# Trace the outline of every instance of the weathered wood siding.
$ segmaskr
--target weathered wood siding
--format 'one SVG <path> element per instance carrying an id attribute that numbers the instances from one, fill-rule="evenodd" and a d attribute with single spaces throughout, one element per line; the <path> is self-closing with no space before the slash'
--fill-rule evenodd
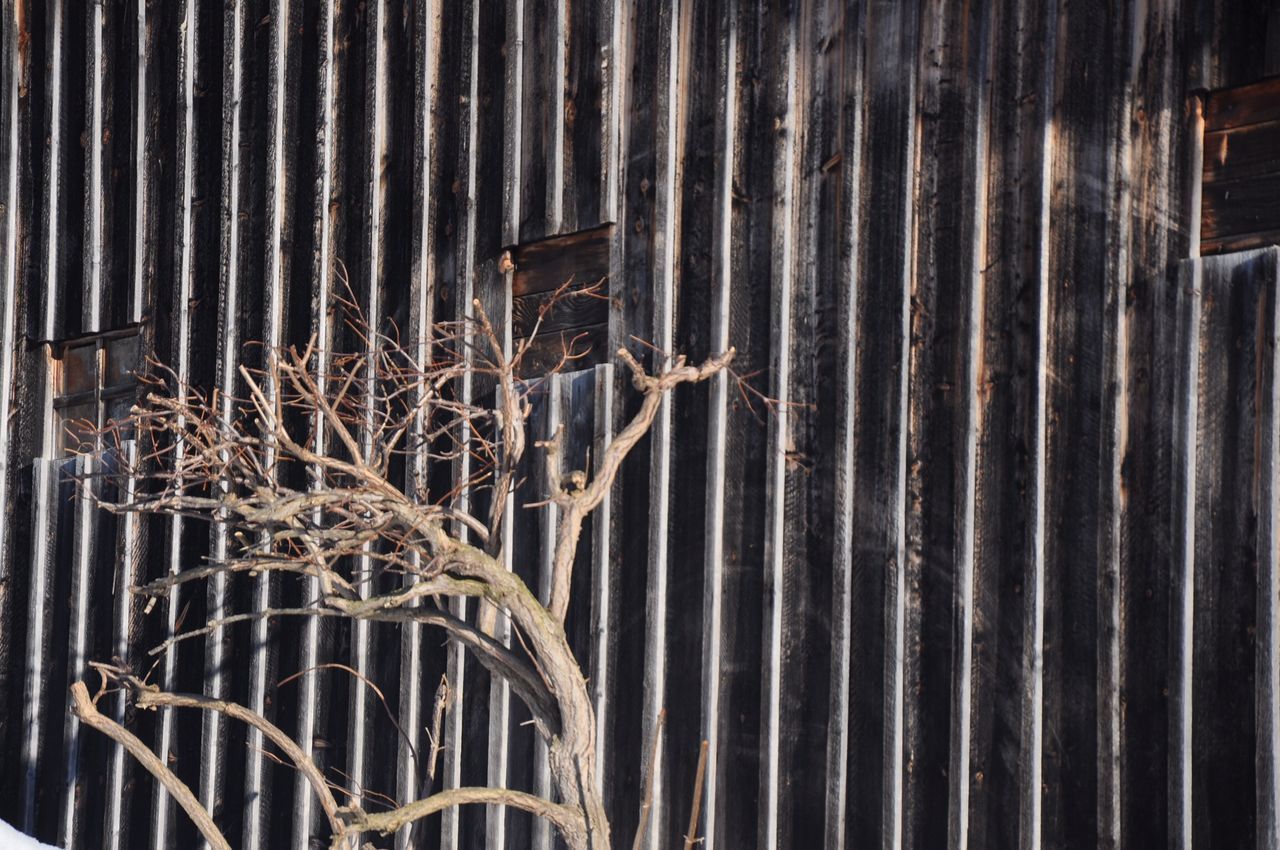
<path id="1" fill-rule="evenodd" d="M 545 761 L 520 703 L 432 630 L 309 622 L 240 625 L 152 658 L 144 653 L 171 630 L 268 599 L 299 602 L 309 590 L 271 577 L 214 583 L 144 612 L 122 589 L 222 550 L 226 533 L 182 521 L 116 522 L 77 501 L 58 451 L 49 363 L 52 342 L 138 324 L 150 349 L 192 381 L 231 388 L 248 340 L 345 342 L 332 310 L 345 284 L 369 314 L 420 340 L 430 322 L 468 314 L 473 298 L 512 322 L 507 246 L 608 224 L 609 309 L 590 318 L 612 349 L 637 337 L 697 359 L 734 344 L 738 369 L 782 404 L 761 413 L 725 377 L 675 393 L 627 467 L 616 498 L 592 522 L 568 627 L 588 672 L 600 720 L 601 774 L 619 846 L 630 846 L 657 712 L 666 709 L 648 848 L 682 846 L 701 739 L 710 741 L 701 832 L 707 848 L 1278 847 L 1277 507 L 1276 250 L 1199 261 L 1200 114 L 1190 93 L 1260 76 L 1265 2 L 1216 0 L 777 0 L 0 0 L 0 816 L 69 847 L 174 848 L 196 841 L 187 820 L 122 754 L 66 718 L 67 685 L 92 658 L 126 658 L 171 687 L 228 695 L 270 713 L 346 785 L 401 798 L 417 793 L 419 749 L 441 672 L 459 698 L 446 724 L 442 783 L 548 788 Z M 239 847 L 307 847 L 322 825 L 306 787 L 237 726 L 178 712 L 125 717 L 193 785 Z M 606 365 L 556 380 L 539 405 L 538 428 L 564 422 L 580 455 L 608 440 L 634 402 L 625 374 Z M 448 812 L 394 846 L 544 848 L 552 837 L 527 815 L 495 808 Z M 514 570 L 541 587 L 553 510 L 513 513 Z M 327 663 L 349 664 L 378 683 L 409 738 L 399 739 L 378 699 Z"/>
<path id="2" fill-rule="evenodd" d="M 1280 79 L 1270 78 L 1264 81 L 1214 92 L 1208 97 L 1205 109 L 1201 251 L 1206 254 L 1234 250 L 1243 250 L 1280 241 L 1280 158 L 1276 153 L 1280 148 Z M 1276 12 L 1277 25 L 1280 29 L 1280 12 Z"/>

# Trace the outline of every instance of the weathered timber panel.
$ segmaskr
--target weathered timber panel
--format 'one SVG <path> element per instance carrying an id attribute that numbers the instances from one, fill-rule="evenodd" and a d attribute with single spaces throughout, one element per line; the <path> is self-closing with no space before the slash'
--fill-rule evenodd
<path id="1" fill-rule="evenodd" d="M 1276 242 L 1280 233 L 1280 80 L 1271 80 L 1209 93 L 1204 110 L 1202 222 L 1202 252 L 1207 253 L 1248 249 Z"/>
<path id="2" fill-rule="evenodd" d="M 671 396 L 585 537 L 568 625 L 600 718 L 600 774 L 618 847 L 631 845 L 646 771 L 657 771 L 648 848 L 682 846 L 700 741 L 710 742 L 699 833 L 708 848 L 1276 846 L 1277 751 L 1275 250 L 1178 264 L 1199 251 L 1273 243 L 1279 88 L 1261 76 L 1264 0 L 991 0 L 457 0 L 1 0 L 0 5 L 0 793 L 0 816 L 66 847 L 186 847 L 197 840 L 183 813 L 129 759 L 68 721 L 64 690 L 91 659 L 124 659 L 169 687 L 224 695 L 266 711 L 339 782 L 403 799 L 421 792 L 420 752 L 440 676 L 455 688 L 438 784 L 547 788 L 546 763 L 520 700 L 430 628 L 318 622 L 241 624 L 149 657 L 145 651 L 181 628 L 271 600 L 294 605 L 316 593 L 308 583 L 247 577 L 182 588 L 147 612 L 124 589 L 223 553 L 226 532 L 179 519 L 135 523 L 96 515 L 75 494 L 51 410 L 56 342 L 139 323 L 146 348 L 198 385 L 242 393 L 236 366 L 262 355 L 251 341 L 362 345 L 336 317 L 341 297 L 425 351 L 431 323 L 472 316 L 476 300 L 516 338 L 569 267 L 608 281 L 608 298 L 566 301 L 529 359 L 558 360 L 564 340 L 587 330 L 591 355 L 540 390 L 534 424 L 543 436 L 563 422 L 574 459 L 597 455 L 636 404 L 627 372 L 604 362 L 623 344 L 648 363 L 737 347 L 736 370 L 779 404 L 766 410 L 727 375 Z M 112 708 L 193 787 L 237 847 L 308 847 L 324 842 L 324 823 L 307 787 L 242 728 L 192 713 L 130 716 Z M 507 808 L 449 811 L 385 842 L 398 848 L 553 847 L 546 825 Z M 511 510 L 512 569 L 542 592 L 552 508 Z M 405 471 L 430 498 L 468 469 L 411 458 Z M 352 666 L 378 685 L 407 735 L 376 722 L 383 704 L 331 664 Z M 540 466 L 522 480 L 514 506 L 546 495 Z M 668 712 L 657 765 L 647 763 L 659 710 Z M 1188 95 L 1220 88 L 1196 114 Z M 467 379 L 458 392 L 480 398 L 489 388 Z"/>

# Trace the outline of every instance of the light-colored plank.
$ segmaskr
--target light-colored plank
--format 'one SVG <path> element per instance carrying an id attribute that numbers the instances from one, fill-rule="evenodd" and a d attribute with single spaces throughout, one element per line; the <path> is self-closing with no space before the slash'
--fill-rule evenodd
<path id="1" fill-rule="evenodd" d="M 243 277 L 247 267 L 248 183 L 248 167 L 243 161 L 247 121 L 245 97 L 247 4 L 237 0 L 225 5 L 222 53 L 223 78 L 222 121 L 228 132 L 221 147 L 222 190 L 220 223 L 219 336 L 217 346 L 216 382 L 220 393 L 218 415 L 223 423 L 230 424 L 234 417 L 233 399 L 237 396 L 241 333 L 240 320 L 245 284 Z M 201 714 L 200 794 L 202 805 L 212 812 L 224 793 L 228 724 L 226 718 L 212 711 Z M 230 688 L 228 661 L 230 635 L 224 630 L 217 630 L 205 640 L 205 694 L 218 699 L 228 699 Z M 206 582 L 207 618 L 215 621 L 229 615 L 230 576 L 219 572 Z M 223 562 L 229 555 L 229 531 L 225 523 L 215 521 L 210 532 L 210 558 L 215 562 Z"/>
<path id="2" fill-rule="evenodd" d="M 338 125 L 336 113 L 339 54 L 337 42 L 338 3 L 326 3 L 317 25 L 317 76 L 315 144 L 316 168 L 313 229 L 311 330 L 318 349 L 314 374 L 317 385 L 324 392 L 331 361 L 334 332 L 331 310 L 333 304 L 336 257 L 335 241 L 336 215 L 330 200 L 335 180 Z M 327 715 L 325 677 L 316 667 L 327 659 L 321 620 L 317 617 L 306 619 L 302 626 L 298 689 L 298 743 L 309 757 L 315 757 L 316 741 Z M 294 850 L 310 850 L 313 834 L 323 835 L 328 826 L 321 819 L 316 797 L 305 777 L 300 774 L 295 778 L 292 834 Z M 311 446 L 322 457 L 327 449 L 327 430 L 316 426 Z M 305 599 L 318 599 L 321 589 L 318 579 L 308 576 L 303 583 Z M 309 487 L 319 486 L 317 470 L 309 472 Z"/>
<path id="3" fill-rule="evenodd" d="M 92 648 L 90 599 L 97 590 L 94 586 L 97 528 L 100 515 L 94 505 L 97 463 L 92 456 L 82 455 L 66 462 L 77 478 L 75 499 L 68 507 L 72 514 L 72 542 L 68 632 L 66 641 L 67 653 L 66 681 L 68 687 L 87 678 L 89 653 Z M 62 792 L 58 839 L 59 847 L 73 847 L 83 840 L 85 799 L 83 794 L 87 778 L 81 775 L 83 740 L 80 719 L 68 710 L 64 715 Z"/>
<path id="4" fill-rule="evenodd" d="M 367 457 L 372 454 L 375 411 L 378 403 L 378 388 L 373 376 L 380 343 L 376 333 L 382 329 L 386 204 L 385 170 L 387 151 L 387 88 L 390 70 L 387 63 L 388 0 L 374 0 L 367 4 L 363 133 L 357 141 L 363 154 L 357 185 L 364 196 L 363 259 L 357 290 L 364 321 L 368 323 L 365 356 L 364 418 L 360 434 L 360 447 Z M 371 690 L 363 681 L 352 680 L 348 724 L 348 748 L 347 771 L 357 790 L 356 794 L 367 803 L 373 799 L 366 796 L 371 772 L 371 734 L 376 708 Z M 374 623 L 358 619 L 351 624 L 351 663 L 360 678 L 368 681 L 373 674 L 375 646 Z M 355 580 L 362 598 L 374 594 L 373 580 L 377 564 L 368 554 L 361 554 L 355 561 Z M 374 544 L 366 543 L 364 553 Z"/>
<path id="5" fill-rule="evenodd" d="M 195 262 L 196 144 L 196 83 L 199 39 L 197 10 L 194 0 L 185 0 L 178 9 L 178 129 L 175 209 L 177 213 L 176 238 L 173 260 L 177 289 L 173 313 L 174 336 L 173 349 L 168 355 L 178 383 L 178 402 L 186 401 L 192 366 L 192 341 L 191 312 L 194 288 Z M 176 811 L 167 791 L 157 783 L 153 791 L 152 850 L 169 850 Z M 177 575 L 184 567 L 183 540 L 184 523 L 182 516 L 170 516 L 166 522 L 165 573 L 170 576 Z M 163 759 L 176 750 L 174 712 L 163 712 L 157 725 L 157 750 Z M 177 682 L 177 649 L 171 645 L 164 650 L 160 679 L 162 689 L 173 690 Z M 170 588 L 166 602 L 166 633 L 176 634 L 180 614 L 178 591 Z M 180 466 L 186 451 L 185 443 L 180 440 L 174 444 L 173 463 Z"/>
<path id="6" fill-rule="evenodd" d="M 56 460 L 40 458 L 33 463 L 33 548 L 30 568 L 27 631 L 27 646 L 39 649 L 29 653 L 25 671 L 23 719 L 24 730 L 21 826 L 24 832 L 33 833 L 36 828 L 37 800 L 40 780 L 49 773 L 40 769 L 50 761 L 46 753 L 49 733 L 45 726 L 45 709 L 49 697 L 46 668 L 50 660 L 47 655 L 50 642 L 53 565 L 56 538 L 53 525 L 57 520 L 59 465 Z"/>
<path id="7" fill-rule="evenodd" d="M 703 840 L 707 848 L 716 847 L 717 797 L 720 789 L 719 758 L 721 713 L 724 568 L 725 564 L 726 458 L 730 391 L 728 374 L 721 372 L 712 378 L 708 407 L 706 513 L 706 540 L 702 607 L 703 629 L 702 666 L 702 736 L 708 742 L 705 785 Z M 720 26 L 721 70 L 717 95 L 718 127 L 715 200 L 714 280 L 711 313 L 711 351 L 726 351 L 730 345 L 730 320 L 733 283 L 733 183 L 739 140 L 737 80 L 739 65 L 737 2 L 730 2 Z"/>
<path id="8" fill-rule="evenodd" d="M 65 265 L 60 258 L 64 236 L 59 230 L 64 218 L 63 158 L 65 111 L 63 84 L 66 16 L 67 12 L 65 0 L 52 0 L 48 7 L 49 49 L 46 86 L 48 143 L 46 149 L 47 160 L 43 190 L 44 221 L 40 224 L 44 242 L 41 247 L 43 272 L 43 309 L 40 333 L 42 339 L 50 340 L 56 337 L 61 326 L 59 311 L 61 288 L 65 283 L 62 279 Z"/>
<path id="9" fill-rule="evenodd" d="M 87 82 L 85 96 L 86 121 L 85 136 L 85 182 L 84 249 L 82 288 L 82 312 L 81 327 L 84 332 L 96 332 L 102 329 L 102 315 L 105 287 L 109 285 L 104 268 L 107 247 L 105 243 L 104 222 L 106 211 L 104 148 L 105 121 L 108 117 L 108 104 L 104 101 L 108 63 L 114 60 L 108 53 L 104 43 L 106 38 L 106 6 L 102 3 L 89 3 L 85 9 L 87 36 Z"/>

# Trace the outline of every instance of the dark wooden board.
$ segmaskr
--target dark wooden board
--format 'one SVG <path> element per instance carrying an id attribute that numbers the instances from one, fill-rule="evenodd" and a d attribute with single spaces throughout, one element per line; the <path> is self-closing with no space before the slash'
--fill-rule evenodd
<path id="1" fill-rule="evenodd" d="M 1207 132 L 1239 127 L 1262 122 L 1280 120 L 1280 78 L 1273 78 L 1264 81 L 1214 92 L 1208 99 L 1205 112 L 1205 127 Z"/>
<path id="2" fill-rule="evenodd" d="M 1280 244 L 1280 227 L 1255 233 L 1235 234 L 1228 234 L 1201 241 L 1201 255 L 1209 255 L 1219 253 L 1248 250 L 1269 245 Z"/>
<path id="3" fill-rule="evenodd" d="M 609 249 L 615 229 L 611 223 L 559 237 L 553 237 L 509 248 L 510 259 L 515 268 L 511 294 L 518 296 L 555 290 L 571 280 L 576 284 L 590 285 L 608 277 Z"/>
<path id="4" fill-rule="evenodd" d="M 556 368 L 567 350 L 574 358 L 565 364 L 565 370 L 574 372 L 607 361 L 607 323 L 555 332 L 540 333 L 526 352 L 519 366 L 520 377 L 535 377 L 546 374 Z"/>
<path id="5" fill-rule="evenodd" d="M 1254 179 L 1204 184 L 1202 204 L 1202 237 L 1209 240 L 1280 229 L 1280 171 Z"/>
<path id="6" fill-rule="evenodd" d="M 1241 484 L 1257 479 L 1258 396 L 1265 391 L 1258 383 L 1263 329 L 1270 299 L 1265 273 L 1275 274 L 1274 260 L 1267 265 L 1264 255 L 1251 254 L 1204 261 L 1198 285 L 1202 292 L 1200 322 L 1183 326 L 1184 344 L 1197 355 L 1192 362 L 1197 419 L 1191 460 L 1195 465 L 1192 595 L 1191 721 L 1191 821 L 1196 846 L 1249 846 L 1255 842 L 1255 773 L 1235 767 L 1253 761 L 1254 745 L 1257 559 L 1254 544 L 1257 520 L 1254 487 Z"/>
<path id="7" fill-rule="evenodd" d="M 967 457 L 965 437 L 976 424 L 976 392 L 966 376 L 981 328 L 974 311 L 981 296 L 984 231 L 987 225 L 987 195 L 984 190 L 990 91 L 983 81 L 991 74 L 992 9 L 975 10 L 942 0 L 925 4 L 921 22 L 921 55 L 929 57 L 920 70 L 919 197 L 932 199 L 917 210 L 910 364 L 906 501 L 906 571 L 908 586 L 905 676 L 905 743 L 912 765 L 904 781 L 904 847 L 958 846 L 968 813 L 960 810 L 960 793 L 971 785 L 968 763 L 973 737 L 963 712 L 975 700 L 973 664 L 964 665 L 966 632 L 972 638 L 975 613 L 972 594 L 965 595 L 966 581 L 972 588 L 972 520 L 964 506 L 973 499 L 974 469 Z"/>
<path id="8" fill-rule="evenodd" d="M 566 294 L 548 310 L 538 327 L 538 333 L 543 334 L 553 331 L 572 328 L 582 328 L 592 325 L 607 323 L 609 310 L 607 293 L 593 293 L 585 294 L 575 291 Z M 538 322 L 540 310 L 554 298 L 554 290 L 519 296 L 512 299 L 512 333 L 516 338 L 529 336 Z"/>
<path id="9" fill-rule="evenodd" d="M 1187 170 L 1201 158 L 1215 216 L 1261 225 L 1230 205 L 1268 174 L 1276 81 L 1210 97 L 1205 160 L 1181 124 L 1186 94 L 1257 74 L 1256 16 L 1207 4 L 870 2 L 437 2 L 206 4 L 113 0 L 69 9 L 55 35 L 51 3 L 10 3 L 2 13 L 4 80 L 21 50 L 18 102 L 0 101 L 0 158 L 16 165 L 16 219 L 0 214 L 0 252 L 17 229 L 17 298 L 34 331 L 0 356 L 32 361 L 15 372 L 0 565 L 1 752 L 20 751 L 30 613 L 54 611 L 39 694 L 59 713 L 73 536 L 56 534 L 70 494 L 32 480 L 32 463 L 49 437 L 42 334 L 76 335 L 118 318 L 139 272 L 147 343 L 206 387 L 217 381 L 216 363 L 266 331 L 267 259 L 282 250 L 286 339 L 304 343 L 347 278 L 357 299 L 402 329 L 465 315 L 476 296 L 491 316 L 522 320 L 560 284 L 610 277 L 610 301 L 576 304 L 541 330 L 539 371 L 558 359 L 565 329 L 610 327 L 592 361 L 640 338 L 696 358 L 733 343 L 736 370 L 792 402 L 776 419 L 749 411 L 730 379 L 680 389 L 663 424 L 631 454 L 617 491 L 601 573 L 577 572 L 575 588 L 609 589 L 604 676 L 587 670 L 604 721 L 601 761 L 615 845 L 631 843 L 656 706 L 668 712 L 653 843 L 681 846 L 700 735 L 714 733 L 701 836 L 714 848 L 1180 845 L 1171 782 L 1172 578 L 1171 265 L 1188 254 Z M 1268 845 L 1267 746 L 1248 747 L 1248 671 L 1234 626 L 1250 622 L 1240 573 L 1254 540 L 1209 538 L 1196 576 L 1207 610 L 1196 610 L 1196 733 L 1215 748 L 1197 764 L 1195 827 L 1216 843 Z M 442 669 L 466 670 L 442 762 L 459 767 L 457 782 L 533 790 L 534 732 L 518 702 L 494 724 L 495 690 L 473 661 L 458 665 L 437 632 L 376 627 L 369 670 L 408 730 L 410 697 L 430 700 Z M 274 794 L 243 805 L 250 758 L 243 729 L 180 714 L 164 739 L 150 716 L 127 721 L 199 792 L 202 758 L 222 791 L 216 814 L 239 846 L 248 812 L 270 810 L 269 846 L 297 846 L 294 772 L 267 764 Z M 1230 390 L 1271 351 L 1225 296 L 1217 295 L 1233 335 L 1214 333 L 1210 355 L 1238 377 L 1204 406 L 1229 426 L 1199 440 L 1205 469 L 1242 468 L 1271 401 Z M 287 733 L 315 720 L 318 762 L 332 776 L 349 765 L 348 718 L 358 680 L 327 670 L 315 690 L 282 686 L 272 710 Z M 539 847 L 530 814 L 476 807 L 423 821 L 409 846 Z M 189 822 L 140 775 L 123 846 L 184 846 L 196 840 Z M 321 626 L 320 641 L 288 621 L 265 632 L 282 669 L 351 656 L 349 625 Z M 210 539 L 203 525 L 148 523 L 151 577 L 203 557 Z M 224 600 L 193 585 L 143 619 L 141 646 L 158 643 L 170 612 L 195 625 L 219 602 L 248 604 L 249 580 Z M 1234 531 L 1263 502 L 1243 485 L 1192 505 L 1192 521 Z M 403 798 L 392 782 L 399 737 L 387 724 L 369 733 L 364 785 Z M 39 831 L 56 841 L 66 758 L 39 762 Z M 181 645 L 173 686 L 202 690 L 211 640 Z M 1280 240 L 1274 221 L 1263 230 L 1207 232 L 1203 252 Z M 596 422 L 622 423 L 637 403 L 625 368 L 601 379 L 620 390 Z M 22 818 L 21 763 L 0 769 L 0 816 Z M 546 511 L 519 511 L 513 536 L 521 553 L 545 542 Z M 88 836 L 111 789 L 85 785 L 75 828 Z M 586 391 L 573 390 L 557 409 L 582 450 Z M 27 571 L 47 547 L 59 573 L 36 600 Z M 263 657 L 246 627 L 227 631 L 233 658 Z M 1255 651 L 1254 725 L 1264 723 L 1263 653 Z M 270 209 L 282 200 L 294 219 L 271 245 Z M 237 699 L 247 694 L 248 662 L 225 674 Z M 450 489 L 447 462 L 428 472 L 433 498 Z M 93 55 L 95 9 L 106 15 L 102 58 Z M 39 730 L 53 746 L 62 740 L 61 714 Z M 330 44 L 319 42 L 330 4 L 339 17 Z M 522 503 L 541 495 L 537 469 L 518 494 Z M 573 609 L 568 632 L 579 649 L 586 624 Z M 616 227 L 533 243 L 605 220 Z M 134 101 L 139 71 L 147 80 L 145 115 Z M 536 584 L 536 565 L 516 560 L 516 572 Z M 112 138 L 84 136 L 97 115 Z M 116 609 L 94 605 L 95 630 Z M 99 256 L 107 291 L 91 286 Z M 1257 604 L 1257 635 L 1273 629 Z"/>
<path id="10" fill-rule="evenodd" d="M 1204 144 L 1203 179 L 1205 183 L 1258 177 L 1280 172 L 1280 120 L 1248 125 L 1237 129 L 1205 132 Z"/>

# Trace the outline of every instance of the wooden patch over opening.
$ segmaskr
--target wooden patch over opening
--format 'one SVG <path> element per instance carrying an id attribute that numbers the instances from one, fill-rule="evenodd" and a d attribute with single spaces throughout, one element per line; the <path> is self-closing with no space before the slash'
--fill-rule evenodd
<path id="1" fill-rule="evenodd" d="M 512 336 L 517 343 L 533 337 L 533 343 L 520 367 L 521 376 L 532 377 L 553 370 L 564 355 L 572 358 L 568 370 L 587 368 L 608 359 L 609 259 L 616 225 L 608 223 L 590 229 L 509 247 L 503 258 L 503 268 L 512 271 Z"/>
<path id="2" fill-rule="evenodd" d="M 1208 254 L 1242 250 L 1280 242 L 1280 77 L 1215 92 L 1206 99 L 1204 114 L 1203 163 L 1201 216 L 1202 234 L 1201 253 Z"/>

